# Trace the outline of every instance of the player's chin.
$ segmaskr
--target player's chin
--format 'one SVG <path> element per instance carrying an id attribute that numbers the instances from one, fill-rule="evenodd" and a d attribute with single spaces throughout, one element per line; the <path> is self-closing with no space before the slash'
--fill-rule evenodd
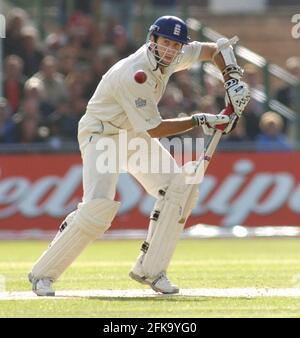
<path id="1" fill-rule="evenodd" d="M 164 58 L 162 61 L 163 66 L 167 67 L 168 66 L 171 64 L 174 58 Z"/>

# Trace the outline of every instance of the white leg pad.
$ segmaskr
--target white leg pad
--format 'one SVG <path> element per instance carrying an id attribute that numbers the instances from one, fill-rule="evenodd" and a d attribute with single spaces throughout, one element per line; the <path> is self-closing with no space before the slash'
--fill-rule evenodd
<path id="1" fill-rule="evenodd" d="M 32 271 L 33 278 L 38 279 L 45 278 L 49 278 L 54 282 L 77 257 L 85 248 L 89 244 L 106 231 L 109 227 L 118 210 L 120 203 L 118 202 L 106 199 L 96 199 L 85 203 L 80 203 L 77 210 L 66 217 L 66 222 L 69 222 L 62 231 L 60 235 L 55 237 L 55 238 L 48 248 L 34 265 Z"/>
<path id="2" fill-rule="evenodd" d="M 144 243 L 142 249 L 145 253 L 142 262 L 142 268 L 144 275 L 150 278 L 154 278 L 162 272 L 167 270 L 172 256 L 174 252 L 181 233 L 183 229 L 187 218 L 190 214 L 196 203 L 198 196 L 198 185 L 192 184 L 186 184 L 184 174 L 178 174 L 171 183 L 162 199 L 158 200 L 156 204 L 152 215 L 149 230 L 151 229 L 151 234 L 147 236 L 147 242 L 149 246 Z"/>

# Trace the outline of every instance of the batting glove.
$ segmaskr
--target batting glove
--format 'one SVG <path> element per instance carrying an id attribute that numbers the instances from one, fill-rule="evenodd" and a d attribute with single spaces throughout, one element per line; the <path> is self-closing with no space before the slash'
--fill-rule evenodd
<path id="1" fill-rule="evenodd" d="M 228 96 L 226 101 L 228 101 L 232 104 L 234 111 L 237 115 L 239 118 L 250 100 L 250 92 L 248 86 L 245 82 L 232 78 L 231 79 L 225 82 L 224 86 L 226 90 Z"/>
<path id="2" fill-rule="evenodd" d="M 194 120 L 195 125 L 199 126 L 201 125 L 205 134 L 208 135 L 212 135 L 218 125 L 226 125 L 230 122 L 230 117 L 226 115 L 218 114 L 217 115 L 211 114 L 201 113 L 197 113 L 192 116 L 193 122 Z"/>

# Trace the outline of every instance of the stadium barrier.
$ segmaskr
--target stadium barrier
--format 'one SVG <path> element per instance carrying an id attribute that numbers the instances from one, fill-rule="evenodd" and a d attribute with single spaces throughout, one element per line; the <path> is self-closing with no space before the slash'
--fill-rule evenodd
<path id="1" fill-rule="evenodd" d="M 258 153 L 236 152 L 234 153 L 219 153 L 213 159 L 210 167 L 200 187 L 200 193 L 197 205 L 187 223 L 187 227 L 200 223 L 228 227 L 239 225 L 253 226 L 299 226 L 300 212 L 300 172 L 295 164 L 300 162 L 300 152 L 272 153 Z M 81 197 L 82 192 L 81 181 L 82 166 L 80 156 L 76 154 L 28 154 L 24 155 L 2 155 L 0 167 L 0 231 L 49 230 L 56 230 L 65 215 L 75 208 Z M 149 215 L 154 203 L 154 198 L 148 195 L 134 178 L 127 174 L 120 174 L 117 190 L 116 198 L 122 202 L 121 208 L 110 229 L 146 229 Z"/>

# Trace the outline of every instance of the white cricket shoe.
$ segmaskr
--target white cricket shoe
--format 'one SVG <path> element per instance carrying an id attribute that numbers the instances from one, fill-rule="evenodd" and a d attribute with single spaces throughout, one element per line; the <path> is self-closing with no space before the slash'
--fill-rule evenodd
<path id="1" fill-rule="evenodd" d="M 55 292 L 52 287 L 53 282 L 50 278 L 46 278 L 38 279 L 34 278 L 32 274 L 30 273 L 29 272 L 28 278 L 29 280 L 32 284 L 32 290 L 36 295 L 41 296 L 55 296 Z"/>
<path id="2" fill-rule="evenodd" d="M 179 292 L 179 288 L 173 284 L 172 283 L 168 278 L 166 274 L 166 272 L 162 272 L 159 276 L 153 279 L 151 279 L 145 276 L 140 276 L 132 271 L 128 274 L 132 279 L 140 283 L 148 285 L 155 291 L 158 292 L 165 294 L 175 294 Z"/>

